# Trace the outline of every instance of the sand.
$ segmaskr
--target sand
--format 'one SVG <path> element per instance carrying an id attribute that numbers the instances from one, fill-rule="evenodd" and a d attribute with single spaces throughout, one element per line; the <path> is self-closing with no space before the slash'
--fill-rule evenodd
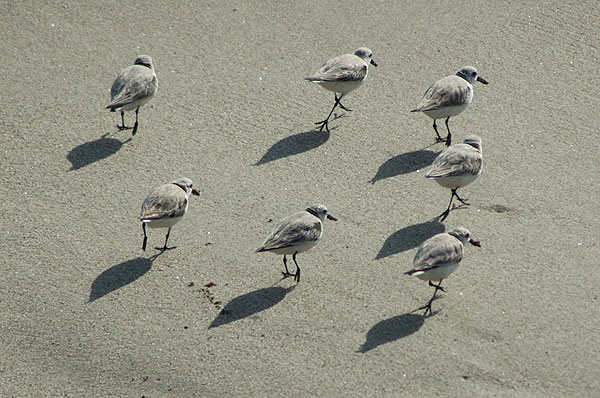
<path id="1" fill-rule="evenodd" d="M 477 2 L 468 10 L 464 1 L 319 3 L 299 2 L 118 2 L 4 3 L 0 22 L 2 183 L 0 354 L 0 395 L 4 397 L 66 396 L 70 397 L 397 396 L 592 396 L 600 389 L 600 315 L 598 304 L 599 213 L 598 108 L 600 15 L 594 2 Z M 435 143 L 430 118 L 411 112 L 430 83 L 466 65 L 474 65 L 490 85 L 475 84 L 475 100 L 465 112 L 449 121 L 456 142 L 473 133 L 483 138 L 484 170 L 479 180 L 461 191 L 473 205 L 453 211 L 443 225 L 434 218 L 445 209 L 451 193 L 422 177 L 443 145 Z M 300 283 L 281 279 L 281 256 L 254 252 L 279 219 L 313 203 L 324 203 L 339 221 L 325 223 L 324 237 L 317 247 L 297 257 L 303 271 Z M 463 265 L 443 283 L 448 291 L 432 305 L 436 315 L 424 318 L 414 310 L 425 304 L 434 290 L 423 281 L 403 275 L 422 240 L 455 226 L 466 226 L 483 247 L 466 247 Z M 371 69 L 366 83 L 343 100 L 354 112 L 337 112 L 329 133 L 312 130 L 333 105 L 333 94 L 302 79 L 330 58 L 363 46 L 371 48 L 379 67 Z M 163 245 L 163 230 L 149 230 L 149 250 L 141 252 L 142 232 L 138 219 L 141 203 L 152 188 L 180 177 L 191 177 L 202 196 L 192 197 L 186 218 L 173 228 L 169 242 L 178 248 L 161 254 L 151 247 Z M 159 81 L 158 94 L 141 112 L 138 134 L 115 129 L 120 115 L 106 111 L 112 80 L 140 54 L 152 55 Z"/>

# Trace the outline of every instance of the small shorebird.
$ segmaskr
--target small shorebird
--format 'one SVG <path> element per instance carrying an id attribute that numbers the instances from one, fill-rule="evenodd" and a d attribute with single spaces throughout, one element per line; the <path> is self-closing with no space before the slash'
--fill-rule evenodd
<path id="1" fill-rule="evenodd" d="M 433 127 L 436 133 L 438 142 L 445 141 L 447 146 L 451 146 L 451 133 L 448 124 L 450 117 L 455 116 L 459 114 L 466 109 L 471 102 L 473 97 L 473 90 L 472 83 L 477 81 L 487 85 L 488 81 L 479 76 L 475 68 L 470 66 L 466 66 L 458 71 L 453 75 L 442 78 L 428 88 L 423 98 L 416 109 L 411 110 L 411 112 L 422 112 L 433 119 Z M 445 122 L 448 134 L 445 140 L 442 138 L 437 130 L 436 119 L 441 119 L 446 118 Z"/>
<path id="2" fill-rule="evenodd" d="M 336 107 L 338 106 L 347 111 L 352 111 L 341 103 L 341 99 L 347 94 L 359 87 L 365 80 L 368 74 L 368 69 L 369 63 L 377 67 L 377 63 L 372 59 L 372 51 L 367 48 L 359 48 L 352 54 L 346 54 L 338 56 L 328 61 L 312 76 L 305 77 L 306 80 L 317 83 L 329 91 L 333 91 L 335 100 L 334 105 L 326 119 L 315 124 L 320 126 L 320 132 L 325 128 L 329 133 L 328 122 Z"/>
<path id="3" fill-rule="evenodd" d="M 428 313 L 433 314 L 431 307 L 432 303 L 436 296 L 438 290 L 445 291 L 441 284 L 442 280 L 451 274 L 457 268 L 463 257 L 463 247 L 468 243 L 478 247 L 481 246 L 480 242 L 472 239 L 471 234 L 466 228 L 459 227 L 452 230 L 450 232 L 437 234 L 423 242 L 419 247 L 413 261 L 413 269 L 404 273 L 408 275 L 413 275 L 420 279 L 429 281 L 429 285 L 436 288 L 434 294 L 428 303 L 424 306 L 416 310 L 426 309 L 424 315 Z M 438 281 L 437 285 L 433 284 L 432 281 Z"/>
<path id="4" fill-rule="evenodd" d="M 158 88 L 158 84 L 151 57 L 147 55 L 142 55 L 137 57 L 133 65 L 122 70 L 117 77 L 114 82 L 111 89 L 111 102 L 106 108 L 112 112 L 121 111 L 122 125 L 116 125 L 120 130 L 125 129 L 131 129 L 132 127 L 126 126 L 124 119 L 124 111 L 130 111 L 135 110 L 136 120 L 133 128 L 132 135 L 136 134 L 138 127 L 138 116 L 139 108 L 145 104 L 153 98 Z"/>
<path id="5" fill-rule="evenodd" d="M 157 250 L 165 251 L 176 247 L 167 247 L 169 235 L 172 227 L 181 220 L 187 211 L 189 194 L 199 195 L 198 191 L 192 188 L 192 181 L 187 178 L 180 178 L 171 183 L 162 185 L 154 189 L 147 197 L 142 205 L 140 218 L 142 225 L 144 236 L 142 248 L 145 252 L 147 242 L 146 225 L 151 228 L 168 228 L 163 248 L 156 247 Z"/>
<path id="6" fill-rule="evenodd" d="M 278 254 L 284 254 L 283 261 L 285 269 L 283 273 L 284 277 L 294 276 L 296 282 L 300 282 L 300 275 L 301 271 L 296 261 L 297 254 L 308 250 L 315 246 L 322 237 L 323 229 L 322 222 L 326 218 L 333 221 L 338 219 L 328 214 L 327 208 L 323 205 L 315 205 L 307 208 L 306 210 L 295 213 L 282 219 L 256 252 L 263 252 L 268 251 Z M 286 255 L 291 255 L 296 266 L 296 274 L 290 273 L 287 267 L 287 262 Z"/>
<path id="7" fill-rule="evenodd" d="M 434 179 L 437 183 L 443 187 L 451 189 L 452 195 L 448 207 L 440 216 L 440 221 L 444 221 L 449 214 L 453 199 L 456 197 L 462 204 L 469 205 L 466 200 L 462 198 L 457 194 L 457 190 L 471 183 L 477 179 L 482 171 L 482 143 L 480 137 L 474 135 L 466 137 L 462 144 L 455 144 L 448 147 L 441 152 L 432 163 L 431 169 L 424 177 Z"/>

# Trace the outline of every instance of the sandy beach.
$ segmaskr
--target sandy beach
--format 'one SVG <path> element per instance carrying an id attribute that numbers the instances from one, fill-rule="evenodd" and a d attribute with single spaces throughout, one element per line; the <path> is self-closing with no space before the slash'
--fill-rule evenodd
<path id="1" fill-rule="evenodd" d="M 2 2 L 0 141 L 2 145 L 0 271 L 0 397 L 233 397 L 462 396 L 590 397 L 600 389 L 599 233 L 600 211 L 598 108 L 600 10 L 593 1 L 477 2 L 469 10 L 459 1 L 314 3 L 310 2 L 78 2 L 69 0 L 60 3 Z M 430 83 L 472 64 L 490 85 L 475 84 L 473 104 L 449 122 L 455 144 L 472 133 L 482 137 L 484 163 L 482 177 L 459 192 L 472 204 L 452 211 L 443 224 L 436 219 L 450 200 L 450 191 L 423 177 L 444 145 L 435 141 L 431 118 L 412 112 Z M 323 240 L 312 250 L 298 255 L 302 280 L 281 279 L 282 256 L 255 252 L 279 219 L 317 203 L 325 204 L 338 221 L 324 223 Z M 457 226 L 467 227 L 483 247 L 466 247 L 463 263 L 443 284 L 447 291 L 433 303 L 433 317 L 415 311 L 434 294 L 428 283 L 406 275 L 418 246 L 429 237 Z M 157 96 L 140 110 L 137 135 L 116 129 L 121 117 L 106 110 L 114 77 L 140 54 L 152 55 L 159 83 Z M 329 132 L 313 129 L 332 107 L 334 94 L 304 80 L 330 58 L 366 46 L 377 63 L 362 86 L 343 99 L 352 112 L 337 111 Z M 153 188 L 183 176 L 192 179 L 201 196 L 192 196 L 186 217 L 173 228 L 168 242 L 178 248 L 164 252 L 152 249 L 163 244 L 165 230 L 149 230 L 148 250 L 141 251 L 143 233 L 138 217 L 143 200 Z M 135 115 L 129 111 L 124 118 L 132 125 Z"/>

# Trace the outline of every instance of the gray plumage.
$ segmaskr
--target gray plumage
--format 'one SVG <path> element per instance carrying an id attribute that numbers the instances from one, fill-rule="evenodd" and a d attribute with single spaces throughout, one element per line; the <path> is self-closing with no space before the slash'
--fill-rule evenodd
<path id="1" fill-rule="evenodd" d="M 437 234 L 423 242 L 419 247 L 413 261 L 413 268 L 404 274 L 413 275 L 422 280 L 428 280 L 430 286 L 436 287 L 434 294 L 428 304 L 418 309 L 425 309 L 425 314 L 432 313 L 431 309 L 431 305 L 436 296 L 438 290 L 445 291 L 441 284 L 442 280 L 454 272 L 463 258 L 463 252 L 464 246 L 468 243 L 478 247 L 481 246 L 480 242 L 472 239 L 470 231 L 462 227 L 458 227 L 448 232 Z M 436 286 L 430 281 L 440 281 Z"/>
<path id="2" fill-rule="evenodd" d="M 256 252 L 263 252 L 267 251 L 284 255 L 283 261 L 285 268 L 284 277 L 291 276 L 295 277 L 297 283 L 300 279 L 300 269 L 296 261 L 296 254 L 306 251 L 315 246 L 322 236 L 323 230 L 322 223 L 326 218 L 335 221 L 338 220 L 329 214 L 327 208 L 323 205 L 315 205 L 307 208 L 306 210 L 295 213 L 282 219 L 275 227 Z M 287 267 L 286 255 L 292 255 L 297 269 L 295 274 L 290 273 Z"/>
<path id="3" fill-rule="evenodd" d="M 158 87 L 158 83 L 151 57 L 147 55 L 142 55 L 137 57 L 133 65 L 121 71 L 113 83 L 111 90 L 111 103 L 106 107 L 112 111 L 110 112 L 121 111 L 122 125 L 118 126 L 121 129 L 125 129 L 132 128 L 125 125 L 124 118 L 124 111 L 130 111 L 135 110 L 136 116 L 136 121 L 132 132 L 132 136 L 136 134 L 138 126 L 138 116 L 139 108 L 144 105 L 154 97 Z"/>
<path id="4" fill-rule="evenodd" d="M 487 85 L 488 81 L 478 75 L 477 71 L 474 67 L 466 66 L 461 69 L 454 75 L 445 77 L 437 81 L 428 88 L 418 106 L 410 112 L 422 112 L 434 119 L 433 126 L 437 136 L 437 141 L 445 141 L 447 146 L 451 146 L 451 134 L 448 124 L 450 117 L 455 116 L 464 111 L 471 102 L 473 97 L 473 90 L 472 83 L 478 81 Z M 446 124 L 448 135 L 446 139 L 442 139 L 437 129 L 436 119 L 446 118 L 445 124 Z"/>
<path id="5" fill-rule="evenodd" d="M 372 58 L 372 51 L 367 48 L 359 48 L 352 54 L 344 54 L 329 60 L 312 76 L 305 77 L 305 79 L 318 84 L 329 91 L 333 91 L 335 100 L 334 105 L 326 119 L 315 124 L 320 125 L 320 132 L 325 127 L 329 133 L 328 122 L 336 107 L 338 106 L 347 111 L 352 111 L 341 104 L 341 100 L 345 95 L 361 86 L 367 77 L 368 73 L 369 65 L 377 66 L 377 64 Z"/>
<path id="6" fill-rule="evenodd" d="M 480 136 L 472 135 L 466 138 L 463 143 L 451 145 L 440 153 L 433 162 L 431 168 L 425 175 L 426 178 L 433 179 L 441 186 L 451 189 L 452 193 L 451 199 L 447 209 L 440 216 L 440 221 L 443 221 L 449 214 L 453 199 L 456 197 L 462 204 L 469 205 L 469 203 L 458 195 L 457 190 L 473 182 L 478 178 L 482 171 L 483 162 L 482 153 L 482 142 Z"/>
<path id="7" fill-rule="evenodd" d="M 192 188 L 192 181 L 187 178 L 180 178 L 171 183 L 162 185 L 156 188 L 147 196 L 142 205 L 140 216 L 140 220 L 142 223 L 144 238 L 142 249 L 145 250 L 147 241 L 146 226 L 153 228 L 168 228 L 164 246 L 156 249 L 163 250 L 168 250 L 167 244 L 172 226 L 179 222 L 187 212 L 189 197 L 190 194 L 199 195 L 198 191 Z"/>

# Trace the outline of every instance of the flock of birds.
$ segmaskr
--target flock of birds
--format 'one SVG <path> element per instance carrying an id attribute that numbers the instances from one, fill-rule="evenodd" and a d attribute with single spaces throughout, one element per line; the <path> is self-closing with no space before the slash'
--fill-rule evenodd
<path id="1" fill-rule="evenodd" d="M 438 218 L 442 221 L 449 215 L 454 197 L 465 205 L 470 204 L 458 195 L 457 190 L 475 181 L 482 172 L 482 148 L 480 136 L 470 135 L 461 143 L 452 145 L 448 120 L 465 110 L 473 99 L 473 83 L 477 81 L 487 85 L 487 81 L 479 76 L 475 68 L 468 66 L 462 68 L 453 75 L 442 78 L 428 88 L 418 106 L 411 112 L 422 112 L 432 118 L 437 142 L 445 142 L 447 147 L 435 159 L 425 177 L 434 180 L 440 185 L 451 190 L 451 198 L 447 208 Z M 272 252 L 283 256 L 284 267 L 283 278 L 293 276 L 295 281 L 299 283 L 301 271 L 296 260 L 297 254 L 308 250 L 317 244 L 323 233 L 322 222 L 326 219 L 336 221 L 324 205 L 318 204 L 284 218 L 276 226 L 256 252 Z M 425 309 L 424 315 L 433 314 L 431 307 L 439 289 L 445 291 L 440 283 L 457 268 L 463 257 L 463 247 L 468 243 L 476 246 L 480 245 L 466 228 L 459 227 L 447 232 L 438 234 L 428 239 L 419 246 L 413 261 L 413 268 L 405 273 L 429 281 L 429 285 L 435 287 L 435 292 L 427 304 L 417 310 Z M 121 123 L 118 129 L 132 129 L 132 135 L 136 134 L 139 125 L 138 114 L 140 107 L 152 99 L 159 87 L 151 57 L 147 55 L 138 56 L 133 65 L 121 71 L 113 83 L 111 90 L 111 102 L 107 107 L 112 112 L 121 111 Z M 346 111 L 352 111 L 341 103 L 344 96 L 362 85 L 368 75 L 369 65 L 377 66 L 372 53 L 368 48 L 359 48 L 352 54 L 344 54 L 327 61 L 314 75 L 304 78 L 334 93 L 335 102 L 327 118 L 314 124 L 329 131 L 329 121 L 337 106 Z M 143 202 L 140 218 L 144 235 L 142 250 L 146 250 L 147 242 L 146 228 L 168 228 L 163 246 L 155 249 L 163 251 L 175 248 L 167 245 L 171 228 L 181 220 L 187 211 L 190 194 L 199 195 L 188 178 L 182 178 L 155 188 Z M 441 137 L 437 128 L 436 120 L 445 118 L 447 133 L 446 139 Z M 125 125 L 124 111 L 135 111 L 135 124 L 130 126 Z M 291 255 L 296 267 L 295 273 L 290 273 L 287 264 L 287 255 Z"/>

